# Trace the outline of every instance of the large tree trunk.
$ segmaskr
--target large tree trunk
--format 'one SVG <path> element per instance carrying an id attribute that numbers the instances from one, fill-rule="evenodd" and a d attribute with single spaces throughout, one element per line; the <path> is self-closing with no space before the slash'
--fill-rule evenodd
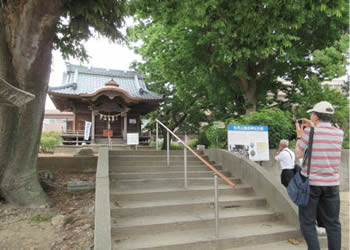
<path id="1" fill-rule="evenodd" d="M 0 105 L 0 191 L 7 201 L 24 206 L 39 206 L 48 202 L 46 195 L 39 184 L 36 167 L 44 109 L 51 64 L 51 53 L 53 40 L 62 7 L 62 2 L 57 0 L 48 1 L 44 0 L 29 0 L 25 1 L 8 1 L 6 8 L 0 9 L 0 77 L 20 89 L 35 95 L 35 100 L 17 108 Z"/>
<path id="2" fill-rule="evenodd" d="M 246 100 L 246 115 L 249 115 L 249 113 L 257 111 L 256 110 L 256 106 L 257 102 L 256 95 L 256 80 L 254 79 L 248 81 L 243 77 L 239 77 L 239 81 L 241 89 L 243 90 L 244 96 Z"/>
<path id="3" fill-rule="evenodd" d="M 167 150 L 167 140 L 168 142 L 167 135 L 167 130 L 163 128 L 161 129 L 163 138 L 163 142 L 161 150 Z M 171 139 L 171 135 L 169 132 L 169 146 L 170 148 Z"/>

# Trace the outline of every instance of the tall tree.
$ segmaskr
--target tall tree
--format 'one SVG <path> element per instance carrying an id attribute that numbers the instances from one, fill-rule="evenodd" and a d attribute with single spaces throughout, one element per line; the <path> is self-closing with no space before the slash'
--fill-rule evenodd
<path id="1" fill-rule="evenodd" d="M 59 49 L 65 58 L 72 56 L 86 59 L 87 55 L 81 42 L 89 38 L 92 34 L 92 30 L 114 41 L 122 37 L 118 29 L 123 23 L 123 18 L 125 11 L 125 0 L 106 0 L 102 1 L 84 0 L 53 0 L 49 1 L 43 0 L 0 0 L 0 79 L 8 83 L 13 87 L 35 96 L 35 99 L 20 107 L 6 106 L 0 106 L 0 188 L 1 194 L 7 201 L 25 206 L 35 206 L 46 204 L 48 200 L 39 183 L 36 171 L 36 165 L 46 96 L 51 63 L 51 52 L 53 48 Z"/>
<path id="2" fill-rule="evenodd" d="M 150 62 L 143 64 L 139 63 L 132 66 L 140 72 L 149 72 L 146 75 L 146 80 L 148 83 L 148 88 L 151 90 L 158 91 L 156 92 L 164 95 L 163 100 L 158 109 L 148 114 L 147 117 L 152 119 L 152 121 L 149 125 L 150 129 L 154 128 L 155 119 L 159 120 L 173 132 L 177 131 L 181 131 L 181 133 L 190 133 L 197 132 L 200 126 L 200 122 L 204 121 L 208 118 L 205 114 L 205 103 L 202 97 L 204 91 L 197 91 L 189 90 L 185 93 L 179 94 L 175 84 L 167 81 L 163 74 L 162 70 L 156 67 Z M 160 130 L 164 140 L 162 148 L 164 151 L 167 145 L 166 141 L 167 135 L 167 130 L 160 126 Z M 185 78 L 189 81 L 190 76 Z M 171 134 L 168 139 L 171 140 Z"/>
<path id="3" fill-rule="evenodd" d="M 138 24 L 131 34 L 143 42 L 138 50 L 145 60 L 156 62 L 170 81 L 174 82 L 179 90 L 190 88 L 195 85 L 205 88 L 208 96 L 214 104 L 221 103 L 229 93 L 231 101 L 237 112 L 244 110 L 248 113 L 255 110 L 258 104 L 265 103 L 267 90 L 282 88 L 281 83 L 277 81 L 278 76 L 288 80 L 302 79 L 314 73 L 316 67 L 322 70 L 319 62 L 312 60 L 312 53 L 332 46 L 347 32 L 348 24 L 348 1 L 342 0 L 330 1 L 324 0 L 316 2 L 310 0 L 304 1 L 298 1 L 256 0 L 237 1 L 221 0 L 199 1 L 201 0 L 183 1 L 166 0 L 162 1 L 131 0 L 137 18 Z M 189 82 L 176 82 L 171 78 L 179 74 L 188 75 L 192 74 L 195 81 Z M 341 51 L 334 50 L 335 54 L 341 55 Z M 243 101 L 238 97 L 244 95 Z M 336 64 L 341 67 L 345 66 Z"/>

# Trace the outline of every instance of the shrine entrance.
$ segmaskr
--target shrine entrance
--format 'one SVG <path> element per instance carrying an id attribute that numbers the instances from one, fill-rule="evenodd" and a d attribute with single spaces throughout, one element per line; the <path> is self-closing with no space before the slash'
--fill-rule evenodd
<path id="1" fill-rule="evenodd" d="M 115 114 L 105 112 L 104 114 L 98 113 L 95 118 L 95 137 L 104 137 L 104 130 L 112 130 L 112 137 L 118 137 L 122 138 L 123 136 L 123 128 L 122 121 L 124 117 L 121 117 L 121 113 L 118 114 L 114 113 Z"/>

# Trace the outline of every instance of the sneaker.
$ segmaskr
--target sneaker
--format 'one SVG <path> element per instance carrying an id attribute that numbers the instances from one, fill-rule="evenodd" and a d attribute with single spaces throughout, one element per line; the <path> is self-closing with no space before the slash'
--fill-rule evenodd
<path id="1" fill-rule="evenodd" d="M 316 230 L 318 235 L 321 236 L 325 236 L 326 235 L 326 231 L 325 228 L 321 227 L 317 227 L 316 225 Z"/>

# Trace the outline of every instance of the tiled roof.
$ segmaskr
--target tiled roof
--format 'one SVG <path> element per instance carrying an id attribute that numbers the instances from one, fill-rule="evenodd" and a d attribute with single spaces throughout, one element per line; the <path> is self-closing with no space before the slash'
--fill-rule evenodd
<path id="1" fill-rule="evenodd" d="M 67 70 L 64 74 L 62 85 L 58 87 L 50 87 L 48 92 L 54 93 L 67 94 L 71 95 L 90 94 L 95 92 L 99 89 L 105 87 L 106 83 L 113 79 L 118 84 L 120 88 L 128 92 L 131 96 L 147 100 L 161 100 L 163 96 L 147 89 L 147 87 L 144 81 L 144 76 L 138 74 L 134 71 L 130 71 L 112 70 L 100 68 L 92 68 L 66 63 Z"/>

